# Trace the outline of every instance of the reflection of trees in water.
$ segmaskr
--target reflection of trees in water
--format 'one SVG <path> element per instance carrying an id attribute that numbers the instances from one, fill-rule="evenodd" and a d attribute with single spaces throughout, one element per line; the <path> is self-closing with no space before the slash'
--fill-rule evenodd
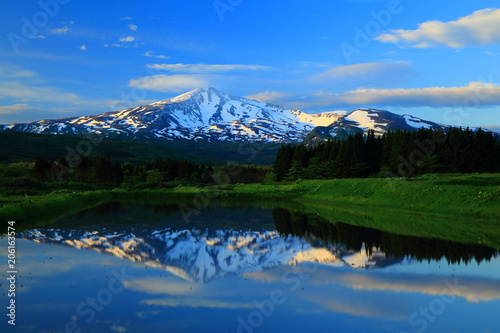
<path id="1" fill-rule="evenodd" d="M 158 214 L 174 214 L 179 212 L 179 205 L 166 202 L 167 203 L 159 203 L 137 202 L 130 203 L 124 202 L 107 202 L 98 206 L 87 209 L 77 213 L 81 216 L 92 214 L 100 216 L 107 216 L 114 215 L 121 210 L 136 211 L 143 214 L 144 211 L 151 212 Z"/>
<path id="2" fill-rule="evenodd" d="M 369 255 L 373 247 L 378 248 L 390 257 L 399 258 L 409 256 L 420 261 L 440 260 L 444 257 L 450 263 L 471 263 L 474 259 L 477 263 L 490 260 L 498 254 L 495 249 L 482 245 L 466 244 L 443 240 L 400 235 L 374 229 L 361 227 L 339 222 L 334 224 L 317 215 L 310 215 L 279 208 L 273 210 L 273 215 L 278 232 L 284 235 L 304 236 L 309 235 L 328 243 L 343 246 L 348 250 L 360 251 L 363 245 Z"/>

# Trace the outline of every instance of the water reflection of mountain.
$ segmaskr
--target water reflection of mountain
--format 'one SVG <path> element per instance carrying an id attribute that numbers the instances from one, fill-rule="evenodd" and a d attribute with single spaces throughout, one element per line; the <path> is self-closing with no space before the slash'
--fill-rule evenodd
<path id="1" fill-rule="evenodd" d="M 438 260 L 444 257 L 451 263 L 468 263 L 474 260 L 480 262 L 496 256 L 496 250 L 484 246 L 463 244 L 446 241 L 397 235 L 377 230 L 340 223 L 332 223 L 317 215 L 310 215 L 282 208 L 226 207 L 213 207 L 202 211 L 188 226 L 179 212 L 178 204 L 148 205 L 137 205 L 129 203 L 109 203 L 98 207 L 63 218 L 51 229 L 37 229 L 21 233 L 21 237 L 44 243 L 54 243 L 109 254 L 168 271 L 187 280 L 205 282 L 232 274 L 241 274 L 284 265 L 294 265 L 304 262 L 310 262 L 332 265 L 348 266 L 358 269 L 373 269 L 382 268 L 406 260 Z"/>
<path id="2" fill-rule="evenodd" d="M 273 215 L 278 232 L 284 235 L 293 235 L 303 237 L 308 236 L 319 241 L 340 246 L 348 250 L 359 251 L 364 248 L 370 256 L 371 249 L 375 248 L 384 253 L 387 257 L 398 258 L 410 257 L 420 261 L 426 261 L 445 259 L 450 263 L 468 263 L 475 261 L 479 263 L 484 260 L 488 261 L 497 255 L 497 250 L 486 246 L 460 243 L 450 241 L 400 235 L 369 228 L 360 227 L 339 222 L 334 224 L 317 215 L 310 215 L 279 208 L 273 210 Z"/>
<path id="3" fill-rule="evenodd" d="M 345 253 L 333 247 L 314 247 L 303 238 L 292 236 L 283 237 L 276 231 L 271 231 L 201 230 L 175 230 L 168 228 L 160 230 L 136 228 L 119 229 L 101 228 L 90 231 L 81 230 L 36 229 L 20 233 L 21 237 L 41 243 L 57 244 L 95 251 L 143 263 L 147 266 L 162 269 L 189 281 L 206 282 L 232 274 L 242 274 L 285 265 L 294 265 L 304 262 L 311 262 L 329 265 L 347 265 L 341 258 L 346 254 L 350 260 L 354 252 Z M 356 263 L 360 267 L 373 264 L 368 257 L 358 256 Z M 379 252 L 378 257 L 384 257 Z"/>

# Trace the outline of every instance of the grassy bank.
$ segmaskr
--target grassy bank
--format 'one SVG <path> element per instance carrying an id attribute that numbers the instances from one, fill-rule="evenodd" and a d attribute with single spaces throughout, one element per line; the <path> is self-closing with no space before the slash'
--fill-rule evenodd
<path id="1" fill-rule="evenodd" d="M 111 200 L 133 200 L 139 198 L 143 200 L 184 200 L 194 208 L 204 208 L 208 203 L 222 200 L 267 201 L 280 201 L 288 207 L 294 206 L 301 210 L 318 214 L 333 222 L 341 222 L 383 230 L 400 234 L 444 239 L 476 244 L 483 244 L 500 248 L 500 175 L 432 175 L 411 179 L 348 179 L 326 180 L 305 180 L 287 184 L 273 184 L 269 185 L 257 184 L 223 185 L 206 188 L 181 186 L 167 190 L 126 191 L 118 189 L 110 191 L 100 191 L 73 193 L 56 193 L 36 198 L 30 198 L 31 202 L 7 204 L 0 210 L 0 220 L 14 220 L 29 224 L 40 224 L 99 203 Z"/>
<path id="2" fill-rule="evenodd" d="M 42 196 L 24 198 L 24 201 L 11 204 L 4 204 L 0 209 L 0 220 L 4 223 L 7 221 L 16 221 L 16 230 L 19 231 L 47 224 L 65 216 L 108 201 L 112 199 L 113 195 L 108 191 L 96 191 L 68 193 L 64 191 L 60 191 Z"/>
<path id="3" fill-rule="evenodd" d="M 226 199 L 280 199 L 300 201 L 306 203 L 319 203 L 356 207 L 388 210 L 413 214 L 422 214 L 446 217 L 454 217 L 458 216 L 474 218 L 500 220 L 500 175 L 476 175 L 470 176 L 460 175 L 436 176 L 432 175 L 409 180 L 401 179 L 348 179 L 326 180 L 304 180 L 295 182 L 291 184 L 276 184 L 272 185 L 252 184 L 217 186 L 210 189 L 182 187 L 172 190 L 179 195 L 201 193 Z"/>

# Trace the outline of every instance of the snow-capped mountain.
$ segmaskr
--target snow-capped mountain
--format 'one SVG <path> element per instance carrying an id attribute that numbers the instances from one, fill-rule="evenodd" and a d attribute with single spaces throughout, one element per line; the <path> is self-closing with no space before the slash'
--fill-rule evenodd
<path id="1" fill-rule="evenodd" d="M 73 134 L 102 133 L 107 136 L 120 135 L 129 138 L 153 138 L 171 140 L 180 139 L 214 141 L 253 141 L 276 142 L 300 142 L 307 138 L 311 143 L 325 138 L 346 136 L 353 133 L 364 132 L 372 128 L 378 133 L 382 133 L 389 129 L 398 129 L 413 130 L 422 127 L 443 128 L 444 126 L 407 115 L 402 116 L 386 111 L 371 109 L 361 109 L 350 112 L 346 111 L 333 111 L 315 114 L 310 114 L 297 110 L 291 110 L 278 106 L 240 97 L 234 97 L 212 88 L 194 90 L 176 97 L 121 111 L 109 112 L 94 116 L 87 116 L 50 120 L 43 120 L 31 123 L 0 125 L 0 131 L 4 130 L 48 134 Z"/>
<path id="2" fill-rule="evenodd" d="M 369 256 L 363 248 L 360 252 L 347 251 L 343 248 L 310 240 L 293 236 L 282 236 L 276 231 L 196 230 L 174 230 L 170 228 L 159 230 L 116 230 L 112 231 L 103 228 L 94 231 L 42 229 L 36 229 L 21 233 L 19 237 L 42 243 L 49 243 L 70 246 L 80 249 L 87 249 L 124 258 L 169 272 L 186 280 L 205 283 L 225 276 L 259 271 L 283 265 L 295 265 L 305 262 L 309 262 L 339 266 L 347 266 L 358 269 L 370 269 L 386 266 L 396 262 L 374 248 Z"/>
<path id="3" fill-rule="evenodd" d="M 343 112 L 330 112 L 315 114 L 309 114 L 296 110 L 290 110 L 277 106 L 239 97 L 234 97 L 212 88 L 194 90 L 176 97 L 146 105 L 120 111 L 106 113 L 95 116 L 88 116 L 51 120 L 42 120 L 37 122 L 22 124 L 15 124 L 0 126 L 0 130 L 8 130 L 48 134 L 86 134 L 92 132 L 103 133 L 107 135 L 124 135 L 130 137 L 158 138 L 171 140 L 180 139 L 218 141 L 252 141 L 285 142 L 302 141 L 312 129 L 318 126 L 327 126 L 339 118 Z"/>
<path id="4" fill-rule="evenodd" d="M 340 138 L 345 138 L 350 135 L 358 133 L 365 133 L 369 130 L 374 130 L 376 135 L 381 135 L 389 130 L 401 130 L 412 131 L 420 128 L 445 129 L 450 126 L 443 125 L 429 121 L 424 120 L 410 115 L 399 115 L 385 110 L 369 109 L 359 109 L 348 113 L 340 117 L 328 126 L 319 126 L 310 133 L 305 140 L 307 144 L 315 144 L 321 141 L 335 137 Z"/>

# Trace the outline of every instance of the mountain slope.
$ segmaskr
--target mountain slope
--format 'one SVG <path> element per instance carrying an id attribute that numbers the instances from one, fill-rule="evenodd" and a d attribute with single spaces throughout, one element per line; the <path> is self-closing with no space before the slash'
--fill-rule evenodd
<path id="1" fill-rule="evenodd" d="M 374 130 L 376 135 L 381 135 L 389 130 L 398 130 L 413 131 L 422 128 L 445 129 L 450 127 L 425 120 L 409 115 L 399 115 L 385 110 L 369 109 L 358 109 L 340 117 L 328 126 L 319 126 L 309 133 L 305 140 L 305 143 L 314 145 L 324 140 L 335 138 L 346 138 L 347 136 L 359 133 L 365 133 L 369 130 Z"/>
<path id="2" fill-rule="evenodd" d="M 49 120 L 20 124 L 0 125 L 0 131 L 13 131 L 46 134 L 61 134 L 84 135 L 91 133 L 102 133 L 105 137 L 126 140 L 136 139 L 172 142 L 179 140 L 194 142 L 217 142 L 222 143 L 233 142 L 263 142 L 268 143 L 303 142 L 313 145 L 330 138 L 344 138 L 351 134 L 364 133 L 371 129 L 379 136 L 389 130 L 416 130 L 422 127 L 447 130 L 449 126 L 428 121 L 409 115 L 400 115 L 387 111 L 367 108 L 350 111 L 333 111 L 314 114 L 310 114 L 297 110 L 290 110 L 282 107 L 245 98 L 228 95 L 213 88 L 200 88 L 172 98 L 141 106 L 120 111 L 109 112 L 98 115 Z"/>
<path id="3" fill-rule="evenodd" d="M 48 134 L 86 134 L 90 132 L 102 133 L 108 136 L 124 136 L 132 138 L 142 137 L 166 139 L 171 140 L 180 139 L 214 141 L 253 141 L 276 142 L 292 142 L 302 141 L 311 130 L 318 126 L 327 126 L 339 118 L 343 113 L 331 112 L 315 114 L 309 114 L 296 110 L 288 110 L 281 107 L 240 97 L 234 97 L 221 92 L 213 88 L 197 89 L 179 96 L 147 105 L 120 111 L 104 113 L 96 116 L 88 116 L 51 120 L 43 120 L 32 123 L 0 126 L 0 130 L 8 130 Z"/>

